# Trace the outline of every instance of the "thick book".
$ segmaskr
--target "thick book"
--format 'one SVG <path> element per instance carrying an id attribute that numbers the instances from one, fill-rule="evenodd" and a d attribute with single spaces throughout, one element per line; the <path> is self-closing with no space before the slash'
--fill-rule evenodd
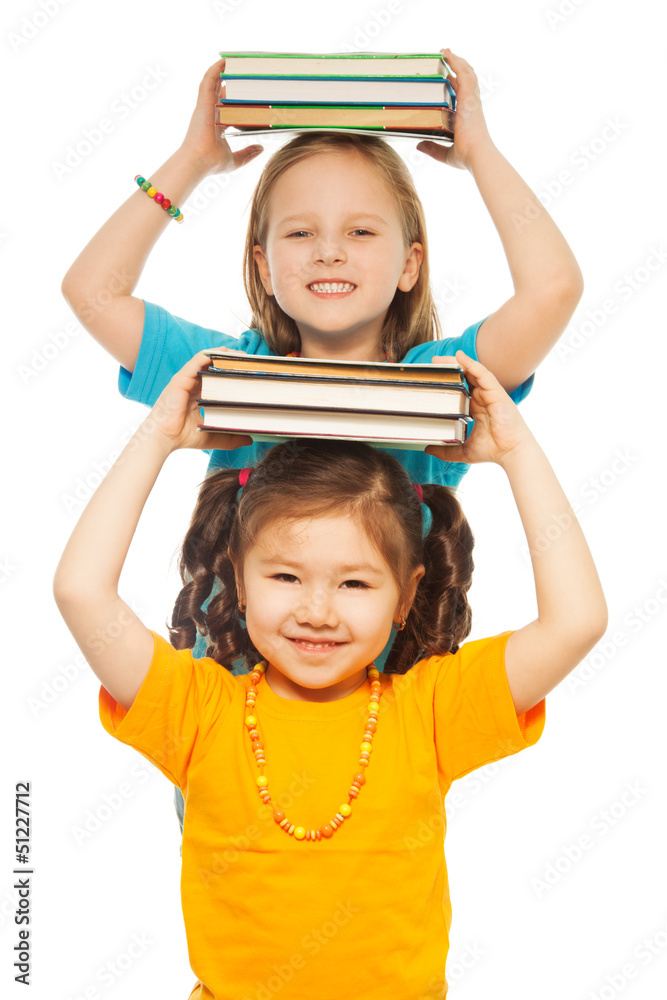
<path id="1" fill-rule="evenodd" d="M 420 129 L 439 131 L 447 138 L 453 137 L 454 113 L 451 109 L 442 107 L 359 105 L 321 105 L 245 104 L 229 103 L 225 100 L 216 106 L 217 124 L 241 129 L 260 128 L 273 128 L 302 129 L 315 127 L 328 128 L 389 129 L 415 131 Z"/>
<path id="2" fill-rule="evenodd" d="M 370 75 L 374 77 L 388 76 L 394 78 L 405 76 L 433 78 L 448 76 L 450 71 L 441 53 L 432 54 L 362 52 L 354 53 L 309 53 L 243 52 L 220 52 L 220 57 L 225 59 L 225 73 L 229 76 L 276 76 L 280 75 L 295 76 L 357 76 Z"/>
<path id="3" fill-rule="evenodd" d="M 286 405 L 297 409 L 321 406 L 357 411 L 369 408 L 390 412 L 420 413 L 449 416 L 467 414 L 469 410 L 469 398 L 465 389 L 437 389 L 402 387 L 397 382 L 383 386 L 356 384 L 352 386 L 335 383 L 287 380 L 280 376 L 261 379 L 237 378 L 224 378 L 215 384 L 211 375 L 202 387 L 202 401 L 205 405 L 218 402 L 231 403 L 261 402 L 270 405 Z"/>
<path id="4" fill-rule="evenodd" d="M 357 379 L 370 379 L 383 383 L 391 379 L 405 382 L 466 385 L 463 370 L 456 361 L 432 363 L 376 362 L 342 359 L 338 360 L 269 355 L 254 355 L 209 349 L 203 352 L 210 360 L 209 371 L 249 372 L 256 375 L 260 372 L 305 375 L 314 378 L 332 378 L 353 381 Z"/>
<path id="5" fill-rule="evenodd" d="M 224 73 L 220 75 L 225 83 L 225 98 L 227 102 L 302 104 L 400 104 L 412 106 L 428 105 L 452 108 L 452 102 L 449 89 L 445 80 L 372 78 L 368 77 L 332 78 L 298 78 L 276 77 L 247 78 L 231 77 Z"/>
<path id="6" fill-rule="evenodd" d="M 424 416 L 420 414 L 359 412 L 314 408 L 295 409 L 288 407 L 254 406 L 217 404 L 204 406 L 203 423 L 199 425 L 201 430 L 222 431 L 251 435 L 254 441 L 268 441 L 276 443 L 278 439 L 297 437 L 329 438 L 343 440 L 359 440 L 382 446 L 422 450 L 429 444 L 459 444 L 466 440 L 470 417 Z"/>
<path id="7" fill-rule="evenodd" d="M 309 379 L 332 379 L 338 382 L 375 382 L 379 385 L 386 385 L 388 381 L 397 381 L 405 384 L 438 386 L 455 385 L 467 387 L 463 370 L 456 361 L 422 362 L 415 364 L 404 361 L 351 361 L 344 359 L 333 361 L 327 358 L 312 358 L 286 357 L 274 354 L 244 354 L 213 349 L 203 352 L 210 360 L 209 367 L 200 373 L 203 377 L 212 372 L 217 374 L 227 372 L 234 374 L 245 372 L 254 377 L 262 373 L 283 375 L 287 377 L 305 376 Z"/>

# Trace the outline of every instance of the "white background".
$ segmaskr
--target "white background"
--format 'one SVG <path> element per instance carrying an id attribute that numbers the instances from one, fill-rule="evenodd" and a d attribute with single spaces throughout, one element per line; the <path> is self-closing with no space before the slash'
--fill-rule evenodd
<path id="1" fill-rule="evenodd" d="M 0 549 L 3 614 L 3 775 L 0 793 L 0 979 L 4 995 L 49 1000 L 187 996 L 192 986 L 179 903 L 179 838 L 170 785 L 139 756 L 106 736 L 97 717 L 97 686 L 51 601 L 52 573 L 88 492 L 145 411 L 119 397 L 115 364 L 75 321 L 59 291 L 63 274 L 94 232 L 132 191 L 136 172 L 149 176 L 182 140 L 202 74 L 222 49 L 428 51 L 447 45 L 473 63 L 481 82 L 490 130 L 501 150 L 546 203 L 582 265 L 587 289 L 570 327 L 541 369 L 523 410 L 577 508 L 601 573 L 610 609 L 609 632 L 580 670 L 548 697 L 545 735 L 534 749 L 465 778 L 451 792 L 447 846 L 454 916 L 449 963 L 451 999 L 656 1000 L 667 984 L 667 887 L 665 853 L 664 627 L 667 587 L 663 518 L 664 275 L 665 269 L 663 43 L 653 2 L 477 0 L 456 5 L 424 0 L 342 0 L 334 5 L 268 0 L 140 4 L 126 0 L 32 0 L 3 5 L 1 27 L 4 140 L 0 254 L 4 278 L 2 394 L 5 484 Z M 270 139 L 261 157 L 231 177 L 202 185 L 182 226 L 169 226 L 142 275 L 137 293 L 174 313 L 236 335 L 248 317 L 240 275 L 248 198 L 277 139 Z M 412 167 L 429 223 L 433 284 L 446 332 L 455 334 L 498 307 L 512 292 L 502 248 L 471 177 L 417 154 L 411 140 L 393 140 Z M 533 582 L 509 488 L 496 467 L 474 467 L 459 492 L 477 538 L 473 638 L 520 626 L 534 616 Z M 124 594 L 152 627 L 162 631 L 178 585 L 172 561 L 207 463 L 202 454 L 175 455 L 151 498 L 124 576 Z M 14 785 L 31 780 L 33 816 L 32 992 L 14 984 Z M 106 117 L 112 126 L 96 146 L 80 145 Z"/>

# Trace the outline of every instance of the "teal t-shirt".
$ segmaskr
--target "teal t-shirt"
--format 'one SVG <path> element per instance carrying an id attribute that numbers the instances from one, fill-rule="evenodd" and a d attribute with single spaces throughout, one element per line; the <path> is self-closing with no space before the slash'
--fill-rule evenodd
<path id="1" fill-rule="evenodd" d="M 145 302 L 145 319 L 141 345 L 133 374 L 121 367 L 119 378 L 119 390 L 126 398 L 152 406 L 173 375 L 198 352 L 223 346 L 255 355 L 274 355 L 262 335 L 254 330 L 245 331 L 238 339 L 173 316 L 160 306 Z M 414 482 L 443 484 L 455 489 L 470 466 L 464 463 L 447 463 L 422 452 L 386 448 L 388 452 L 396 457 L 406 469 Z M 424 363 L 436 356 L 454 355 L 458 348 L 477 361 L 476 341 L 477 333 L 483 320 L 465 329 L 462 335 L 423 343 L 414 347 L 400 360 L 409 363 Z M 227 467 L 247 467 L 255 465 L 271 447 L 271 443 L 254 443 L 253 445 L 229 451 L 217 450 L 210 452 L 208 472 Z M 529 379 L 510 394 L 517 404 L 530 392 L 534 376 Z"/>

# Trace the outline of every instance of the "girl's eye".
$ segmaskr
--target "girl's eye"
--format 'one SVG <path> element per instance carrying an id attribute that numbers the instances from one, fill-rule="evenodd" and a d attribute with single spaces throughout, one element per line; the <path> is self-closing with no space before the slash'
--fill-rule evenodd
<path id="1" fill-rule="evenodd" d="M 368 585 L 362 581 L 358 580 L 346 580 L 341 586 L 352 589 L 367 589 Z"/>
<path id="2" fill-rule="evenodd" d="M 279 581 L 291 583 L 292 582 L 297 581 L 297 578 L 293 575 L 285 573 L 277 573 L 272 578 Z"/>
<path id="3" fill-rule="evenodd" d="M 306 231 L 300 230 L 302 231 L 296 231 L 292 233 L 288 234 L 288 238 L 295 237 L 306 236 L 311 235 Z"/>
<path id="4" fill-rule="evenodd" d="M 351 231 L 354 233 L 360 233 L 363 235 L 374 235 L 369 231 L 368 230 L 361 228 Z"/>

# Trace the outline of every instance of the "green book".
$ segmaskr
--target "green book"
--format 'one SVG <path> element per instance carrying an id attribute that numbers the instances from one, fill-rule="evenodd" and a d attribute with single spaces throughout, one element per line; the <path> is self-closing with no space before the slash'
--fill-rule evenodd
<path id="1" fill-rule="evenodd" d="M 333 76 L 337 77 L 416 78 L 436 80 L 445 78 L 452 73 L 441 53 L 414 54 L 410 53 L 381 53 L 371 52 L 349 53 L 301 53 L 237 52 L 221 52 L 220 56 L 226 60 L 225 76 L 247 76 L 269 77 L 276 76 L 303 77 Z"/>

